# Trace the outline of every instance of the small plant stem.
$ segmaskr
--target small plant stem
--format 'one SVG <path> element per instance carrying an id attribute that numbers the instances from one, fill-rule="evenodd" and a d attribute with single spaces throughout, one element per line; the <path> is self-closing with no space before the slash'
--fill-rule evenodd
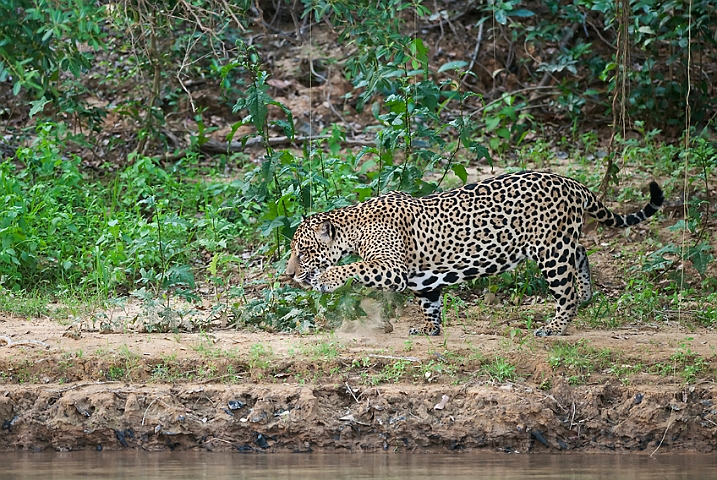
<path id="1" fill-rule="evenodd" d="M 403 187 L 404 177 L 406 170 L 412 156 L 412 129 L 411 114 L 409 111 L 410 102 L 409 101 L 410 84 L 404 88 L 404 106 L 405 110 L 404 115 L 404 126 L 406 138 L 405 145 L 405 157 L 400 176 L 399 184 L 399 188 Z M 408 73 L 404 68 L 404 73 L 408 79 Z"/>
<path id="2" fill-rule="evenodd" d="M 147 140 L 149 137 L 148 131 L 151 131 L 154 123 L 154 116 L 153 111 L 155 107 L 156 99 L 158 98 L 161 85 L 161 66 L 157 49 L 157 40 L 155 32 L 151 27 L 150 36 L 150 44 L 149 53 L 151 61 L 154 65 L 153 80 L 150 94 L 150 98 L 147 107 L 148 109 L 146 115 L 144 129 L 146 130 L 144 136 L 141 138 L 137 147 L 137 152 L 145 156 L 148 146 Z"/>
<path id="3" fill-rule="evenodd" d="M 157 207 L 156 202 L 154 206 L 155 212 L 155 217 L 157 222 L 158 238 L 158 244 L 161 266 L 161 271 L 160 275 L 161 281 L 161 286 L 165 285 L 166 265 L 166 261 L 162 244 L 162 240 L 161 219 L 158 207 Z M 166 302 L 166 308 L 169 308 L 169 295 L 167 295 Z"/>

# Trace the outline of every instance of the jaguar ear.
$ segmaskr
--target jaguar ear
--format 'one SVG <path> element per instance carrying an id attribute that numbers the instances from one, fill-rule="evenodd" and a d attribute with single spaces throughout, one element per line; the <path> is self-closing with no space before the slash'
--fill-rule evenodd
<path id="1" fill-rule="evenodd" d="M 316 231 L 320 240 L 326 243 L 328 243 L 335 239 L 336 235 L 336 229 L 330 221 L 326 220 L 320 224 Z"/>

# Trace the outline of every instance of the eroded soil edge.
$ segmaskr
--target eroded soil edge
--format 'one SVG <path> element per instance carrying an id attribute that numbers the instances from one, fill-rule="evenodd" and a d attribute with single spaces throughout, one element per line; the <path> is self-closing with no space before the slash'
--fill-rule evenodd
<path id="1" fill-rule="evenodd" d="M 549 394 L 529 387 L 515 385 L 443 386 L 388 385 L 368 388 L 353 396 L 344 385 L 170 385 L 130 386 L 118 384 L 69 385 L 9 385 L 0 399 L 0 417 L 4 421 L 0 441 L 3 450 L 48 450 L 109 449 L 251 451 L 284 452 L 339 451 L 436 451 L 485 449 L 510 452 L 607 451 L 638 451 L 650 453 L 661 443 L 660 452 L 683 451 L 710 452 L 715 447 L 713 413 L 715 390 L 712 385 L 683 391 L 604 385 L 585 387 L 555 386 Z M 434 409 L 444 394 L 450 398 L 443 410 Z"/>

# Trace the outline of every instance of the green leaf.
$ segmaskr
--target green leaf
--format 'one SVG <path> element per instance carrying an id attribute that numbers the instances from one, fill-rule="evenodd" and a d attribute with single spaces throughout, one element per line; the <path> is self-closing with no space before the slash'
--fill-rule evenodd
<path id="1" fill-rule="evenodd" d="M 704 276 L 709 265 L 713 259 L 712 255 L 709 254 L 703 251 L 699 251 L 691 255 L 690 259 L 694 266 L 701 276 Z"/>
<path id="2" fill-rule="evenodd" d="M 459 177 L 464 184 L 467 182 L 467 172 L 464 166 L 460 164 L 453 164 L 451 168 L 454 173 Z"/>
<path id="3" fill-rule="evenodd" d="M 498 136 L 506 140 L 510 140 L 510 132 L 507 128 L 503 127 L 499 128 L 494 132 L 498 135 Z"/>
<path id="4" fill-rule="evenodd" d="M 361 165 L 358 172 L 361 176 L 365 174 L 370 170 L 376 167 L 377 163 L 374 159 L 369 159 L 361 164 Z M 370 152 L 373 153 L 378 153 L 376 152 Z M 372 149 L 370 150 L 374 150 L 376 149 Z"/>
<path id="5" fill-rule="evenodd" d="M 667 227 L 667 229 L 673 232 L 680 231 L 686 229 L 689 231 L 691 231 L 688 224 L 685 220 L 678 220 L 674 225 L 670 226 Z"/>
<path id="6" fill-rule="evenodd" d="M 490 138 L 489 143 L 490 147 L 494 150 L 498 150 L 501 144 L 501 142 L 499 138 L 497 137 L 494 137 Z"/>
<path id="7" fill-rule="evenodd" d="M 285 223 L 286 217 L 280 216 L 275 218 L 269 222 L 264 222 L 260 227 L 260 231 L 262 236 L 268 236 L 272 235 L 275 229 L 284 227 Z"/>
<path id="8" fill-rule="evenodd" d="M 178 265 L 169 269 L 167 273 L 167 280 L 165 283 L 166 287 L 170 286 L 185 285 L 191 288 L 195 288 L 195 280 L 189 265 Z"/>
<path id="9" fill-rule="evenodd" d="M 248 88 L 246 94 L 245 105 L 251 116 L 251 120 L 258 131 L 263 131 L 268 113 L 267 105 L 271 104 L 273 101 L 267 93 L 268 85 L 264 83 L 266 75 L 260 75 L 256 80 L 254 84 Z"/>
<path id="10" fill-rule="evenodd" d="M 455 60 L 457 61 L 452 61 L 444 64 L 438 69 L 438 73 L 441 73 L 448 70 L 459 70 L 468 65 L 468 62 L 461 60 Z"/>
<path id="11" fill-rule="evenodd" d="M 492 166 L 493 162 L 488 149 L 484 146 L 473 141 L 468 148 L 471 152 L 476 154 L 478 160 L 485 158 L 488 164 Z"/>
<path id="12" fill-rule="evenodd" d="M 253 123 L 257 130 L 262 131 L 264 127 L 268 113 L 268 108 L 267 110 L 266 105 L 262 100 L 261 95 L 254 95 L 248 99 L 247 106 L 251 116 L 251 122 Z"/>
<path id="13" fill-rule="evenodd" d="M 486 130 L 488 131 L 492 131 L 497 128 L 501 121 L 500 117 L 495 116 L 497 117 L 490 117 L 486 118 L 485 123 L 486 121 Z"/>
<path id="14" fill-rule="evenodd" d="M 708 243 L 704 242 L 690 248 L 687 256 L 697 271 L 704 277 L 709 264 L 714 261 L 714 257 L 709 251 L 713 248 Z"/>
<path id="15" fill-rule="evenodd" d="M 45 42 L 53 35 L 53 31 L 51 30 L 47 30 L 44 34 L 41 40 L 41 42 Z"/>
<path id="16" fill-rule="evenodd" d="M 434 111 L 437 109 L 440 98 L 440 91 L 433 81 L 423 81 L 416 85 L 416 94 L 415 98 L 417 103 L 421 106 L 429 108 L 429 110 Z"/>
<path id="17" fill-rule="evenodd" d="M 420 38 L 416 38 L 410 43 L 410 48 L 411 52 L 415 57 L 412 61 L 412 67 L 415 69 L 421 68 L 425 71 L 427 70 L 428 60 L 428 49 Z"/>
<path id="18" fill-rule="evenodd" d="M 278 107 L 287 115 L 287 120 L 277 120 L 275 123 L 283 129 L 285 134 L 292 142 L 295 134 L 295 128 L 292 113 L 290 109 L 280 102 L 273 100 L 267 95 L 268 100 L 267 105 L 273 105 Z"/>
<path id="19" fill-rule="evenodd" d="M 508 16 L 517 17 L 523 17 L 523 18 L 527 17 L 531 17 L 535 15 L 535 13 L 529 10 L 525 9 L 517 9 L 519 10 L 511 11 Z"/>
<path id="20" fill-rule="evenodd" d="M 218 252 L 213 255 L 213 256 L 208 267 L 208 271 L 209 271 L 212 277 L 216 277 L 218 269 L 218 264 L 220 256 Z"/>
<path id="21" fill-rule="evenodd" d="M 29 114 L 30 118 L 31 118 L 38 113 L 43 111 L 44 106 L 52 102 L 44 96 L 42 98 L 31 102 L 32 107 Z"/>

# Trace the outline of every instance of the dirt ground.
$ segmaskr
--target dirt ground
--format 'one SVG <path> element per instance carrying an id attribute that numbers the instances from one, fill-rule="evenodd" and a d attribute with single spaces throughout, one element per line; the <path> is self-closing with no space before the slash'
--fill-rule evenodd
<path id="1" fill-rule="evenodd" d="M 76 332 L 51 319 L 0 318 L 0 330 L 6 335 L 0 345 L 0 450 L 163 449 L 288 452 L 349 451 L 415 451 L 482 450 L 527 453 L 571 451 L 600 452 L 711 452 L 715 447 L 717 390 L 712 380 L 702 379 L 687 385 L 680 376 L 649 373 L 647 366 L 667 362 L 688 335 L 692 352 L 712 361 L 717 334 L 706 330 L 689 332 L 677 326 L 594 330 L 577 325 L 562 339 L 510 338 L 479 319 L 449 326 L 445 338 L 408 338 L 407 329 L 416 308 L 410 307 L 388 327 L 366 321 L 343 326 L 333 334 L 301 336 L 226 330 L 203 334 L 173 334 Z M 623 380 L 608 371 L 594 371 L 580 384 L 570 385 L 570 370 L 552 367 L 548 355 L 555 342 L 576 343 L 619 353 L 620 361 L 646 366 Z M 502 381 L 480 373 L 482 365 L 499 356 L 517 367 L 517 377 Z"/>

